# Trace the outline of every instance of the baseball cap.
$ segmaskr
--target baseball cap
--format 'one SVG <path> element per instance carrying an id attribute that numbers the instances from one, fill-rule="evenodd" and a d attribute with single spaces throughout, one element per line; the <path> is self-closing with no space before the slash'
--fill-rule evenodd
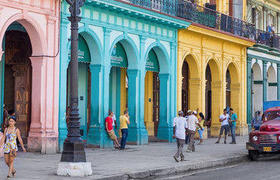
<path id="1" fill-rule="evenodd" d="M 193 111 L 193 113 L 197 115 L 197 111 Z"/>

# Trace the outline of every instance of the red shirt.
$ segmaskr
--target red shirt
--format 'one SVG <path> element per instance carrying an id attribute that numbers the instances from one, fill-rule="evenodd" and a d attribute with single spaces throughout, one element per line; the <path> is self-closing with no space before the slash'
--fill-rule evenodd
<path id="1" fill-rule="evenodd" d="M 107 122 L 107 127 L 109 128 L 106 128 L 110 131 L 113 130 L 113 120 L 109 115 L 105 120 L 106 124 Z"/>

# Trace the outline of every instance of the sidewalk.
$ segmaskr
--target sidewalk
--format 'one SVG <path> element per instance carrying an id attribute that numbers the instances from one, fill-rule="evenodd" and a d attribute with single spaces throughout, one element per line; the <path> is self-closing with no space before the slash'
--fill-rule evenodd
<path id="1" fill-rule="evenodd" d="M 128 150 L 122 151 L 107 149 L 86 149 L 87 157 L 87 161 L 92 162 L 93 176 L 85 178 L 72 178 L 75 179 L 117 179 L 140 178 L 147 178 L 153 175 L 165 175 L 183 172 L 190 170 L 213 167 L 244 160 L 246 158 L 247 152 L 245 148 L 245 143 L 248 138 L 247 136 L 243 137 L 237 137 L 237 145 L 225 144 L 215 144 L 216 139 L 207 139 L 203 145 L 196 146 L 196 152 L 192 153 L 185 153 L 186 146 L 184 147 L 185 161 L 178 163 L 173 159 L 176 149 L 175 143 L 152 143 L 148 145 L 140 146 L 128 146 Z M 29 180 L 32 179 L 52 180 L 71 179 L 66 177 L 59 177 L 55 175 L 57 166 L 61 156 L 60 154 L 54 155 L 43 155 L 36 153 L 19 153 L 15 163 L 15 167 L 17 170 L 17 177 L 13 179 Z M 1 157 L 0 179 L 7 176 L 7 168 L 4 161 Z M 230 142 L 231 138 L 230 136 L 227 142 Z"/>

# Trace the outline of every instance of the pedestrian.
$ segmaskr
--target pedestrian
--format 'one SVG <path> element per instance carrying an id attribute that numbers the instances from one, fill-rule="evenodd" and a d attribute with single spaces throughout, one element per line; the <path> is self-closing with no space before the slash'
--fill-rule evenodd
<path id="1" fill-rule="evenodd" d="M 118 149 L 120 148 L 120 144 L 119 143 L 116 135 L 115 134 L 113 127 L 113 114 L 115 113 L 111 112 L 110 112 L 109 116 L 105 119 L 105 122 L 106 130 L 110 138 L 113 142 L 114 144 L 114 148 Z"/>
<path id="2" fill-rule="evenodd" d="M 111 111 L 111 110 L 110 109 L 108 114 L 110 114 L 112 112 L 113 113 L 113 118 L 112 116 L 113 124 L 113 128 L 114 130 L 117 129 L 116 117 L 114 113 L 114 112 Z"/>
<path id="3" fill-rule="evenodd" d="M 235 136 L 236 138 L 236 132 L 235 134 L 236 130 L 236 122 L 238 117 L 237 116 L 237 115 L 231 107 L 230 109 L 230 120 L 229 118 L 230 126 L 231 134 L 232 138 L 232 142 L 229 144 L 236 144 L 236 140 Z"/>
<path id="4" fill-rule="evenodd" d="M 198 126 L 197 129 L 198 127 L 199 138 L 200 142 L 197 144 L 200 145 L 203 143 L 203 137 L 204 127 L 203 129 L 204 126 L 205 118 L 202 112 L 200 112 L 199 115 L 199 120 L 198 118 L 199 123 L 202 128 L 201 130 Z"/>
<path id="5" fill-rule="evenodd" d="M 121 145 L 120 149 L 123 150 L 125 149 L 127 139 L 128 135 L 128 125 L 130 124 L 128 111 L 126 109 L 124 112 L 124 115 L 120 116 L 120 127 L 122 135 L 121 144 Z"/>
<path id="6" fill-rule="evenodd" d="M 0 157 L 3 157 L 4 155 L 3 146 L 4 145 L 0 146 Z M 3 136 L 4 136 L 2 132 L 0 130 L 0 140 L 1 140 Z"/>
<path id="7" fill-rule="evenodd" d="M 262 123 L 262 119 L 261 112 L 260 111 L 256 111 L 255 116 L 255 117 L 252 121 L 252 126 L 255 130 L 259 130 Z"/>
<path id="8" fill-rule="evenodd" d="M 216 143 L 217 145 L 220 141 L 222 134 L 223 136 L 223 131 L 225 135 L 224 138 L 224 144 L 226 144 L 226 141 L 229 128 L 229 115 L 227 113 L 227 109 L 224 109 L 223 112 L 222 116 L 221 114 L 219 120 L 221 123 L 221 125 L 219 137 Z"/>
<path id="9" fill-rule="evenodd" d="M 195 150 L 195 145 L 194 145 L 195 143 L 194 138 L 196 130 L 197 125 L 201 130 L 203 128 L 200 125 L 196 116 L 197 116 L 197 112 L 195 111 L 193 111 L 192 115 L 191 115 L 188 117 L 187 126 L 188 127 L 187 132 L 189 136 L 190 141 L 189 142 L 187 150 L 187 152 L 194 152 Z"/>
<path id="10" fill-rule="evenodd" d="M 18 150 L 16 139 L 18 138 L 21 145 L 23 151 L 26 152 L 26 150 L 23 144 L 22 138 L 21 137 L 20 130 L 15 126 L 16 124 L 16 118 L 15 116 L 11 116 L 7 119 L 9 119 L 9 126 L 5 129 L 4 134 L 2 138 L 0 144 L 0 148 L 4 143 L 4 155 L 5 161 L 7 165 L 9 168 L 9 170 L 7 178 L 9 178 L 15 176 L 16 172 L 15 168 L 14 167 L 14 160 L 16 156 L 16 154 Z"/>
<path id="11" fill-rule="evenodd" d="M 186 121 L 188 121 L 188 117 L 192 114 L 192 111 L 190 110 L 188 110 L 185 117 L 186 119 Z M 185 142 L 185 144 L 188 144 L 189 142 L 189 137 L 188 133 L 186 133 Z"/>
<path id="12" fill-rule="evenodd" d="M 175 117 L 173 123 L 173 138 L 176 138 L 177 146 L 177 153 L 173 156 L 176 162 L 179 162 L 179 156 L 181 159 L 181 161 L 184 161 L 183 148 L 185 140 L 185 136 L 187 127 L 187 122 L 185 117 L 183 117 L 184 115 L 183 111 L 179 111 L 178 113 L 178 117 Z"/>

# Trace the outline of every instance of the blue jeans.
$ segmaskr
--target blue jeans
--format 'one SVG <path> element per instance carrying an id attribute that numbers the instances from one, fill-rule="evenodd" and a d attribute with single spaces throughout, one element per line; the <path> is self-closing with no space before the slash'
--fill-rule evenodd
<path id="1" fill-rule="evenodd" d="M 232 142 L 236 142 L 235 136 L 237 135 L 235 135 L 236 125 L 232 125 L 230 126 L 232 138 Z"/>
<path id="2" fill-rule="evenodd" d="M 189 142 L 189 135 L 186 135 L 185 138 L 185 144 L 188 144 Z"/>
<path id="3" fill-rule="evenodd" d="M 198 129 L 199 137 L 200 139 L 204 139 L 203 138 L 204 127 L 201 131 L 201 129 Z"/>
<path id="4" fill-rule="evenodd" d="M 128 129 L 121 129 L 122 135 L 121 143 L 121 147 L 119 148 L 124 149 L 125 147 L 128 134 Z"/>

